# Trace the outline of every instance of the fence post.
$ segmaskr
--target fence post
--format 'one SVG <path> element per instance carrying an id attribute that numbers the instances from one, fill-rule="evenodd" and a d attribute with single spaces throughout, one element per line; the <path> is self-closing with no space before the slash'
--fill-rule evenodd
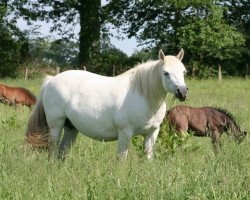
<path id="1" fill-rule="evenodd" d="M 60 72 L 60 67 L 56 67 L 56 74 L 59 74 Z"/>
<path id="2" fill-rule="evenodd" d="M 29 79 L 28 78 L 28 68 L 26 68 L 25 71 L 25 80 Z"/>
<path id="3" fill-rule="evenodd" d="M 86 71 L 86 66 L 83 66 L 83 70 Z"/>
<path id="4" fill-rule="evenodd" d="M 113 76 L 115 76 L 115 74 L 116 68 L 114 64 L 113 69 Z"/>
<path id="5" fill-rule="evenodd" d="M 249 65 L 247 63 L 246 65 L 246 80 L 248 77 L 249 69 Z"/>
<path id="6" fill-rule="evenodd" d="M 196 68 L 194 66 L 192 69 L 192 78 L 194 79 L 195 78 L 195 74 Z"/>
<path id="7" fill-rule="evenodd" d="M 218 80 L 221 81 L 222 79 L 221 65 L 219 63 L 218 65 Z"/>

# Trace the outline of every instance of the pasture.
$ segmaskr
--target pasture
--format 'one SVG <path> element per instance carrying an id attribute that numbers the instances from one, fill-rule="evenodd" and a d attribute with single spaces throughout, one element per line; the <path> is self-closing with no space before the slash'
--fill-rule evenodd
<path id="1" fill-rule="evenodd" d="M 181 148 L 176 148 L 174 152 L 169 149 L 163 149 L 161 139 L 157 140 L 154 160 L 149 162 L 137 145 L 130 144 L 129 154 L 127 160 L 123 162 L 117 162 L 117 142 L 97 142 L 82 135 L 78 136 L 77 141 L 71 150 L 66 160 L 62 162 L 48 158 L 47 152 L 33 152 L 24 145 L 24 135 L 28 118 L 31 112 L 28 108 L 24 107 L 20 110 L 0 103 L 0 199 L 169 199 L 249 199 L 250 193 L 250 140 L 248 135 L 245 141 L 240 146 L 234 143 L 225 135 L 222 139 L 222 151 L 215 157 L 210 138 L 202 138 L 190 137 Z M 166 98 L 168 107 L 181 104 L 197 107 L 202 106 L 210 106 L 221 107 L 230 111 L 235 117 L 242 129 L 250 133 L 250 108 L 249 104 L 250 96 L 250 79 L 224 79 L 221 83 L 216 80 L 186 80 L 189 88 L 189 96 L 187 101 L 181 103 L 170 95 Z M 42 79 L 36 79 L 24 81 L 23 79 L 2 79 L 0 83 L 25 87 L 38 96 Z"/>

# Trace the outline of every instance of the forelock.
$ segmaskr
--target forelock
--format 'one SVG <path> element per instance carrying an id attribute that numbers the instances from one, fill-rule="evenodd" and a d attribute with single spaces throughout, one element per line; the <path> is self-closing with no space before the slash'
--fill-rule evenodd
<path id="1" fill-rule="evenodd" d="M 165 61 L 164 68 L 166 68 L 166 70 L 173 71 L 171 70 L 178 71 L 183 71 L 185 70 L 185 66 L 183 64 L 179 59 L 174 56 L 165 56 Z"/>

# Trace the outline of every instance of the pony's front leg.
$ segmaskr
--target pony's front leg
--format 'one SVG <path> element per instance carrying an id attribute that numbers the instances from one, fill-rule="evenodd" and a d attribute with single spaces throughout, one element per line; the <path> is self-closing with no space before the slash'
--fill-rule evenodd
<path id="1" fill-rule="evenodd" d="M 122 130 L 118 130 L 118 160 L 124 160 L 127 156 L 128 152 L 128 148 L 131 138 L 131 136 L 130 131 Z"/>
<path id="2" fill-rule="evenodd" d="M 159 127 L 155 129 L 151 132 L 144 136 L 144 152 L 149 160 L 152 160 L 154 155 L 153 156 L 153 151 L 154 145 L 159 133 L 160 127 Z"/>
<path id="3" fill-rule="evenodd" d="M 220 135 L 219 131 L 212 131 L 212 137 L 211 135 L 212 143 L 215 154 L 218 154 L 221 148 Z"/>

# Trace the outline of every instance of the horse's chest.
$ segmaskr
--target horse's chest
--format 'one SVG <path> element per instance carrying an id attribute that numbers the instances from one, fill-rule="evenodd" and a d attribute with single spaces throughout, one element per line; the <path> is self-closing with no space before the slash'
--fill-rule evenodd
<path id="1" fill-rule="evenodd" d="M 165 110 L 166 112 L 165 106 L 163 106 L 155 112 L 151 112 L 150 110 L 143 110 L 139 111 L 136 109 L 138 111 L 126 113 L 122 113 L 120 117 L 118 117 L 118 125 L 121 129 L 126 127 L 130 127 L 134 132 L 134 134 L 146 134 L 158 128 L 159 128 L 160 125 L 165 115 Z"/>

